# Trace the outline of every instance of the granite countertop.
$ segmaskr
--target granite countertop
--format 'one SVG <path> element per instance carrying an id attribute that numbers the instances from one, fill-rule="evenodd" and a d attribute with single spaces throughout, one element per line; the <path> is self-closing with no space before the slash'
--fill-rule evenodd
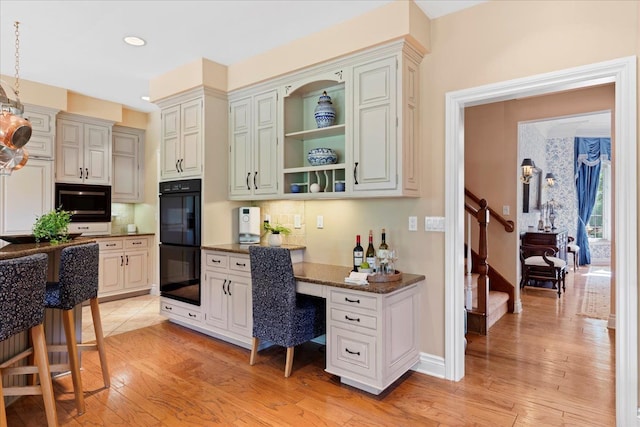
<path id="1" fill-rule="evenodd" d="M 214 250 L 218 251 L 245 254 L 249 253 L 248 247 L 254 245 L 246 244 L 242 244 L 234 243 L 232 244 L 208 245 L 201 246 L 201 249 L 206 250 Z M 281 247 L 286 249 L 293 250 L 302 250 L 307 247 L 300 245 L 282 245 Z M 268 246 L 266 245 L 259 245 L 262 246 Z"/>
<path id="2" fill-rule="evenodd" d="M 425 280 L 425 276 L 413 274 L 403 273 L 400 280 L 393 282 L 371 282 L 367 285 L 357 285 L 344 282 L 344 278 L 348 277 L 353 267 L 340 266 L 305 262 L 293 263 L 294 275 L 296 280 L 330 286 L 381 294 L 389 293 Z"/>
<path id="3" fill-rule="evenodd" d="M 10 244 L 0 248 L 0 260 L 15 258 L 41 253 L 52 253 L 60 250 L 66 247 L 71 246 L 94 242 L 97 241 L 92 237 L 84 237 L 80 236 L 67 243 L 64 243 L 56 245 L 52 245 L 44 242 L 38 243 Z"/>
<path id="4" fill-rule="evenodd" d="M 149 236 L 153 236 L 156 234 L 154 233 L 148 233 L 140 232 L 134 233 L 118 232 L 114 232 L 110 234 L 99 235 L 87 236 L 85 237 L 100 238 L 100 239 L 107 238 L 132 237 Z"/>

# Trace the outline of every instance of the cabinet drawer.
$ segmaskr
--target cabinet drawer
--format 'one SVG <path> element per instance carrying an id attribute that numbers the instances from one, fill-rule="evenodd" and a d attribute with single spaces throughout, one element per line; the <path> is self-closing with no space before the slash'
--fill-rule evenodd
<path id="1" fill-rule="evenodd" d="M 374 337 L 347 330 L 333 326 L 330 329 L 330 352 L 329 369 L 332 373 L 334 367 L 340 372 L 345 372 L 357 374 L 375 379 L 376 377 L 376 338 Z"/>
<path id="2" fill-rule="evenodd" d="M 251 270 L 250 269 L 250 265 L 249 258 L 247 257 L 229 256 L 229 269 L 231 270 L 244 272 L 250 274 Z"/>
<path id="3" fill-rule="evenodd" d="M 148 246 L 148 239 L 144 238 L 139 238 L 137 239 L 125 239 L 124 242 L 125 249 L 136 249 L 147 248 Z"/>
<path id="4" fill-rule="evenodd" d="M 364 314 L 354 313 L 349 311 L 336 308 L 331 308 L 330 313 L 330 317 L 331 321 L 341 323 L 346 325 L 363 327 L 368 328 L 375 331 L 377 328 L 377 318 L 373 316 L 363 315 Z"/>
<path id="5" fill-rule="evenodd" d="M 173 316 L 178 316 L 187 319 L 191 321 L 195 321 L 200 322 L 202 317 L 199 309 L 191 309 L 173 304 L 162 301 L 161 304 L 160 310 L 163 314 Z"/>
<path id="6" fill-rule="evenodd" d="M 228 255 L 225 255 L 217 253 L 206 253 L 205 258 L 205 266 L 222 269 L 228 269 L 228 263 L 229 259 Z"/>
<path id="7" fill-rule="evenodd" d="M 77 233 L 81 233 L 86 236 L 87 235 L 106 235 L 110 234 L 111 230 L 111 223 L 82 223 L 80 222 L 74 223 L 73 222 L 69 224 L 68 230 L 70 234 Z"/>
<path id="8" fill-rule="evenodd" d="M 123 243 L 122 239 L 114 240 L 98 239 L 97 242 L 99 245 L 99 251 L 122 250 L 123 248 Z"/>
<path id="9" fill-rule="evenodd" d="M 355 307 L 368 310 L 376 310 L 377 306 L 377 297 L 363 295 L 359 293 L 353 293 L 341 291 L 336 291 L 332 290 L 330 296 L 330 302 L 333 304 L 338 304 L 342 306 L 351 307 Z"/>

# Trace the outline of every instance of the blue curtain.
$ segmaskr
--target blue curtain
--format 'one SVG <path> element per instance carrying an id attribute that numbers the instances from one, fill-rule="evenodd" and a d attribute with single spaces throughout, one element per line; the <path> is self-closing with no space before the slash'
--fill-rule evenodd
<path id="1" fill-rule="evenodd" d="M 580 247 L 579 256 L 579 265 L 590 264 L 591 261 L 588 237 L 586 228 L 595 204 L 602 161 L 610 161 L 611 157 L 611 138 L 590 138 L 576 137 L 574 146 L 575 148 L 575 174 L 576 190 L 578 202 L 578 218 L 576 244 Z"/>

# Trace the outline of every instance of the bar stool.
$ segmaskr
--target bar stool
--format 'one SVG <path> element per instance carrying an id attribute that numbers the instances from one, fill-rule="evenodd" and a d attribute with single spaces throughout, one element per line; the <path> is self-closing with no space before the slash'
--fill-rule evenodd
<path id="1" fill-rule="evenodd" d="M 59 282 L 48 282 L 46 286 L 46 293 L 45 308 L 61 309 L 66 340 L 66 345 L 49 346 L 49 352 L 67 352 L 69 357 L 69 365 L 52 365 L 51 372 L 61 372 L 70 369 L 71 371 L 77 409 L 79 414 L 84 413 L 85 407 L 79 361 L 79 352 L 86 350 L 98 350 L 104 383 L 106 388 L 110 388 L 110 381 L 97 295 L 98 291 L 99 245 L 95 243 L 66 247 L 61 252 L 59 276 Z M 96 339 L 96 344 L 78 344 L 74 331 L 74 319 L 73 308 L 88 299 L 90 303 L 92 316 Z"/>
<path id="2" fill-rule="evenodd" d="M 48 427 L 58 426 L 57 414 L 56 410 L 43 325 L 45 309 L 44 305 L 48 258 L 46 254 L 39 254 L 29 256 L 0 261 L 0 341 L 3 341 L 21 332 L 29 330 L 33 346 L 0 365 L 1 376 L 33 374 L 38 373 L 40 384 L 31 386 L 14 386 L 4 388 L 0 377 L 0 396 L 42 395 L 43 397 Z M 32 355 L 35 365 L 11 367 L 16 363 Z M 7 426 L 5 404 L 0 405 L 0 426 Z"/>

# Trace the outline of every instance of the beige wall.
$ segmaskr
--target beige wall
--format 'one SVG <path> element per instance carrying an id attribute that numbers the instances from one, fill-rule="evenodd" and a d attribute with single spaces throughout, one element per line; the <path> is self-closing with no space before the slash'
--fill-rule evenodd
<path id="1" fill-rule="evenodd" d="M 520 226 L 517 222 L 518 192 L 520 168 L 518 162 L 518 123 L 522 122 L 591 112 L 611 110 L 613 121 L 615 114 L 615 88 L 613 84 L 548 95 L 470 107 L 465 110 L 465 187 L 478 196 L 487 200 L 490 207 L 500 213 L 503 205 L 510 205 L 510 215 L 504 217 L 516 223 L 516 232 L 507 234 L 497 221 L 490 222 L 488 239 L 490 243 L 489 264 L 515 285 L 519 282 L 517 270 L 518 261 L 517 248 Z M 477 233 L 473 232 L 472 246 L 477 252 Z"/>

